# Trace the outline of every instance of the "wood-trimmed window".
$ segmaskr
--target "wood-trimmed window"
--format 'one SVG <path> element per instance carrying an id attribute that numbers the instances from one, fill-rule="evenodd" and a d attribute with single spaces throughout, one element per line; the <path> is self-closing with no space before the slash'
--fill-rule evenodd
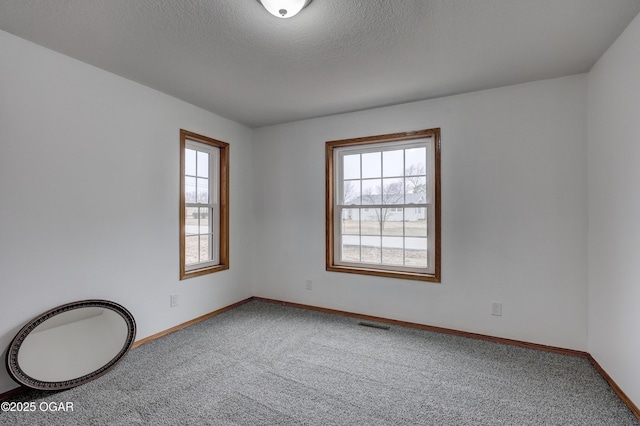
<path id="1" fill-rule="evenodd" d="M 180 137 L 180 280 L 229 269 L 229 216 L 228 211 L 229 189 L 229 144 L 181 129 Z"/>
<path id="2" fill-rule="evenodd" d="M 419 131 L 326 142 L 326 269 L 330 271 L 354 273 L 436 282 L 440 281 L 440 128 Z"/>

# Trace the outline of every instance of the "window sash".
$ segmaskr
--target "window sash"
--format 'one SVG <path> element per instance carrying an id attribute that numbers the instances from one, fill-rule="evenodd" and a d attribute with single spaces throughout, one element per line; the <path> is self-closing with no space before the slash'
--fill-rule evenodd
<path id="1" fill-rule="evenodd" d="M 382 230 L 377 234 L 371 234 L 363 233 L 361 229 L 358 234 L 342 234 L 342 229 L 341 224 L 343 211 L 353 207 L 347 206 L 343 207 L 337 206 L 334 211 L 334 264 L 341 266 L 363 267 L 384 270 L 390 270 L 402 272 L 429 273 L 433 273 L 434 269 L 434 251 L 432 247 L 432 241 L 430 228 L 433 221 L 433 215 L 431 209 L 427 209 L 425 216 L 427 224 L 427 235 L 423 237 L 421 236 L 407 236 L 403 228 L 403 235 L 385 235 Z M 390 263 L 383 263 L 384 258 L 382 255 L 383 246 L 382 241 L 384 237 L 401 238 L 403 241 L 403 263 L 406 263 L 406 238 L 422 238 L 426 239 L 427 247 L 427 267 L 420 267 L 401 265 Z M 355 262 L 351 262 L 343 259 L 343 236 L 357 236 L 360 240 L 364 237 L 380 239 L 381 255 L 381 261 L 377 263 L 363 261 Z M 364 245 L 360 242 L 358 245 L 360 251 Z M 360 255 L 361 260 L 363 255 Z"/>

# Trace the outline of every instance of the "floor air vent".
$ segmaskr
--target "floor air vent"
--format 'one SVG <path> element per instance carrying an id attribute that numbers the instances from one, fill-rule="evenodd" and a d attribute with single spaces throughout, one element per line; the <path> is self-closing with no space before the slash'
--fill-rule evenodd
<path id="1" fill-rule="evenodd" d="M 389 326 L 376 324 L 372 323 L 363 322 L 359 322 L 358 325 L 367 327 L 385 330 L 389 330 L 390 328 Z"/>

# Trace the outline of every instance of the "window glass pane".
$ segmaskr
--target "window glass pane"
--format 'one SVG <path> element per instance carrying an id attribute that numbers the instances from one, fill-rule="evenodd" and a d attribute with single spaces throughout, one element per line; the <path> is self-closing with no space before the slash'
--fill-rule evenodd
<path id="1" fill-rule="evenodd" d="M 404 204 L 404 184 L 402 178 L 396 178 L 392 179 L 383 179 L 383 204 Z"/>
<path id="2" fill-rule="evenodd" d="M 381 204 L 381 186 L 382 184 L 381 179 L 368 179 L 362 181 L 362 205 Z"/>
<path id="3" fill-rule="evenodd" d="M 200 250 L 200 262 L 203 262 L 212 260 L 212 254 L 210 248 L 211 235 L 204 234 L 200 236 L 199 244 Z"/>
<path id="4" fill-rule="evenodd" d="M 383 177 L 404 176 L 404 164 L 403 160 L 404 156 L 404 150 L 396 150 L 392 151 L 385 151 L 383 154 Z"/>
<path id="5" fill-rule="evenodd" d="M 405 263 L 407 266 L 428 267 L 427 254 L 427 238 L 406 237 L 405 240 Z"/>
<path id="6" fill-rule="evenodd" d="M 342 210 L 342 234 L 353 234 L 357 235 L 360 231 L 360 227 L 359 218 L 360 210 L 356 208 L 351 208 Z"/>
<path id="7" fill-rule="evenodd" d="M 380 237 L 366 236 L 361 236 L 361 261 L 368 263 L 380 263 L 381 259 L 381 244 Z"/>
<path id="8" fill-rule="evenodd" d="M 363 209 L 362 214 L 361 231 L 363 235 L 380 235 L 380 227 L 381 209 L 377 208 L 370 208 L 368 209 Z"/>
<path id="9" fill-rule="evenodd" d="M 185 175 L 195 176 L 196 174 L 196 151 L 191 149 L 185 149 Z"/>
<path id="10" fill-rule="evenodd" d="M 404 223 L 405 233 L 404 235 L 408 237 L 418 236 L 421 237 L 427 237 L 427 222 L 425 218 L 426 214 L 426 208 L 406 208 L 405 211 L 405 216 L 406 220 Z"/>
<path id="11" fill-rule="evenodd" d="M 197 203 L 209 203 L 209 179 L 203 178 L 197 178 Z"/>
<path id="12" fill-rule="evenodd" d="M 406 203 L 414 203 L 414 204 L 426 202 L 425 194 L 426 194 L 426 176 L 410 176 L 405 179 L 406 185 Z"/>
<path id="13" fill-rule="evenodd" d="M 360 191 L 360 180 L 352 181 L 345 181 L 343 187 L 343 204 L 361 204 Z"/>
<path id="14" fill-rule="evenodd" d="M 199 235 L 193 236 L 187 236 L 185 239 L 185 264 L 188 265 L 198 263 L 199 259 L 198 258 L 199 253 L 198 252 L 198 247 Z"/>
<path id="15" fill-rule="evenodd" d="M 189 176 L 185 177 L 185 202 L 188 203 L 195 203 L 196 201 L 196 179 L 193 177 L 187 177 Z"/>
<path id="16" fill-rule="evenodd" d="M 360 262 L 360 236 L 345 235 L 342 239 L 341 252 L 341 261 L 350 262 Z"/>
<path id="17" fill-rule="evenodd" d="M 382 237 L 382 263 L 392 265 L 403 265 L 404 261 L 403 238 L 401 237 Z"/>
<path id="18" fill-rule="evenodd" d="M 399 236 L 403 236 L 403 217 L 404 209 L 400 208 L 382 208 L 381 211 L 381 215 L 382 235 Z"/>
<path id="19" fill-rule="evenodd" d="M 199 216 L 200 214 L 199 223 L 199 232 L 200 234 L 204 234 L 209 233 L 210 215 L 210 208 L 202 207 L 200 208 L 199 209 Z"/>
<path id="20" fill-rule="evenodd" d="M 362 155 L 362 178 L 374 178 L 381 177 L 381 152 L 375 152 L 373 153 L 366 153 Z"/>
<path id="21" fill-rule="evenodd" d="M 187 235 L 192 234 L 198 234 L 198 208 L 192 207 L 186 207 L 185 211 L 185 231 Z"/>
<path id="22" fill-rule="evenodd" d="M 209 177 L 209 154 L 205 152 L 197 152 L 197 176 L 207 178 Z"/>
<path id="23" fill-rule="evenodd" d="M 414 148 L 405 150 L 405 174 L 408 176 L 426 175 L 426 148 L 422 147 L 419 148 Z"/>
<path id="24" fill-rule="evenodd" d="M 360 154 L 355 155 L 345 155 L 343 158 L 343 179 L 360 179 Z"/>

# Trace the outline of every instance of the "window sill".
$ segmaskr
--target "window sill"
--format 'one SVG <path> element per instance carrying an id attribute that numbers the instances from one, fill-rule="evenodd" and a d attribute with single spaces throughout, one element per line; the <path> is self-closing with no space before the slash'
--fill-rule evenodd
<path id="1" fill-rule="evenodd" d="M 382 270 L 363 267 L 344 266 L 334 265 L 327 265 L 326 269 L 327 271 L 348 273 L 378 276 L 392 278 L 415 280 L 428 282 L 441 283 L 439 273 L 434 274 L 407 272 L 403 272 L 386 270 Z"/>
<path id="2" fill-rule="evenodd" d="M 181 271 L 180 280 L 183 280 L 200 276 L 217 272 L 229 269 L 229 264 L 223 265 L 216 265 L 188 271 Z"/>

